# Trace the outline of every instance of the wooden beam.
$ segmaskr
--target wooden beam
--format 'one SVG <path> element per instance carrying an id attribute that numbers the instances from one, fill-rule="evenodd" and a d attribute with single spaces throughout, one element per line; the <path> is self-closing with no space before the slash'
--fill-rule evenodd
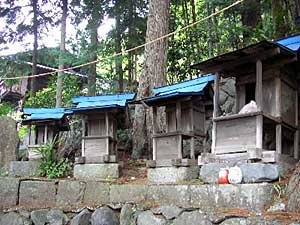
<path id="1" fill-rule="evenodd" d="M 177 131 L 181 131 L 182 130 L 181 117 L 181 103 L 182 102 L 178 101 L 176 103 L 176 129 Z"/>
<path id="2" fill-rule="evenodd" d="M 86 131 L 86 118 L 83 114 L 81 120 L 82 118 L 82 139 L 81 143 L 82 141 L 81 145 L 82 143 L 81 149 L 82 147 L 81 151 L 82 149 L 82 157 L 86 156 L 85 155 L 85 141 L 84 139 Z"/>
<path id="3" fill-rule="evenodd" d="M 190 157 L 191 159 L 195 159 L 195 139 L 193 136 L 191 139 L 191 148 Z"/>
<path id="4" fill-rule="evenodd" d="M 204 74 L 220 72 L 224 70 L 225 70 L 239 66 L 241 66 L 243 64 L 254 62 L 259 58 L 262 60 L 264 60 L 273 56 L 277 55 L 281 53 L 281 51 L 280 47 L 276 47 L 276 48 L 271 49 L 264 52 L 259 52 L 242 57 L 235 57 L 235 59 L 233 59 L 227 62 L 219 63 L 218 62 L 212 63 L 212 65 L 202 69 L 200 67 L 200 71 Z M 197 65 L 192 68 L 197 69 Z"/>
<path id="5" fill-rule="evenodd" d="M 154 161 L 157 160 L 157 139 L 153 137 L 152 139 L 153 143 L 153 159 Z"/>
<path id="6" fill-rule="evenodd" d="M 105 122 L 106 132 L 106 136 L 109 136 L 109 119 L 108 112 L 106 112 L 105 115 Z M 109 143 L 109 138 L 107 138 L 106 141 L 106 154 L 109 155 L 110 151 L 109 153 L 110 148 Z"/>
<path id="7" fill-rule="evenodd" d="M 159 133 L 158 132 L 158 128 L 157 121 L 158 123 L 157 118 L 157 107 L 152 107 L 153 117 L 152 124 L 153 122 L 152 126 L 153 124 L 153 134 Z"/>
<path id="8" fill-rule="evenodd" d="M 47 142 L 48 136 L 48 126 L 46 123 L 44 130 L 44 144 L 48 143 Z"/>
<path id="9" fill-rule="evenodd" d="M 177 145 L 178 143 L 177 149 L 177 153 L 178 151 L 177 155 L 178 159 L 182 159 L 183 158 L 182 149 L 182 135 L 178 135 L 178 140 Z"/>
<path id="10" fill-rule="evenodd" d="M 256 90 L 255 97 L 258 111 L 262 111 L 262 93 L 262 62 L 259 58 L 256 63 Z"/>
<path id="11" fill-rule="evenodd" d="M 295 99 L 295 124 L 297 128 L 296 132 L 294 134 L 294 158 L 297 159 L 299 158 L 299 117 L 298 119 L 299 113 L 299 109 L 298 96 L 298 92 L 299 88 L 297 88 L 296 91 L 295 96 L 296 94 Z"/>
<path id="12" fill-rule="evenodd" d="M 276 111 L 275 113 L 276 117 L 280 117 L 281 115 L 281 81 L 280 77 L 276 77 L 275 80 L 275 105 L 276 103 L 275 107 Z"/>
<path id="13" fill-rule="evenodd" d="M 276 126 L 276 152 L 278 155 L 282 154 L 282 126 L 283 125 L 279 124 L 277 125 Z"/>
<path id="14" fill-rule="evenodd" d="M 263 116 L 261 115 L 257 115 L 256 118 L 256 148 L 261 149 L 263 148 Z"/>
<path id="15" fill-rule="evenodd" d="M 216 136 L 217 132 L 216 127 L 216 122 L 214 120 L 217 116 L 218 118 L 219 110 L 219 90 L 220 78 L 220 74 L 217 72 L 215 75 L 214 86 L 214 90 L 213 109 L 213 119 L 212 136 L 212 145 L 211 150 L 213 154 L 215 152 L 216 144 Z"/>

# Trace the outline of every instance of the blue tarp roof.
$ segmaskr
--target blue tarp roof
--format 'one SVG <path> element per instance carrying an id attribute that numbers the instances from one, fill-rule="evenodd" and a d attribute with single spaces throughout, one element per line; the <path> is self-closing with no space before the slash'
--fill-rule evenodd
<path id="1" fill-rule="evenodd" d="M 73 113 L 72 109 L 68 108 L 24 108 L 23 111 L 24 115 L 27 115 L 27 118 L 22 120 L 23 121 L 29 121 L 48 120 L 58 120 L 62 119 L 65 115 L 69 115 Z"/>
<path id="2" fill-rule="evenodd" d="M 76 97 L 72 99 L 72 103 L 76 104 L 76 108 L 73 110 L 76 111 L 89 110 L 103 108 L 121 108 L 125 107 L 127 102 L 132 100 L 136 97 L 134 93 L 128 93 L 126 94 L 114 94 L 95 96 L 86 96 Z"/>
<path id="3" fill-rule="evenodd" d="M 275 41 L 275 43 L 279 44 L 293 51 L 299 51 L 300 49 L 300 35 L 294 35 L 292 36 L 286 37 Z"/>
<path id="4" fill-rule="evenodd" d="M 178 96 L 200 95 L 204 95 L 204 89 L 210 82 L 214 81 L 214 75 L 207 75 L 209 76 L 205 76 L 191 80 L 174 84 L 153 89 L 154 96 L 152 97 L 146 98 L 142 100 L 147 103 L 148 103 L 156 101 L 162 99 Z"/>

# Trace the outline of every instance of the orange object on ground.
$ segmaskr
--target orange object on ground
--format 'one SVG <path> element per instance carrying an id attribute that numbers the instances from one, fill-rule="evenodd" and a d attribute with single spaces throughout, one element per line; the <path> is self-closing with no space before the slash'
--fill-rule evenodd
<path id="1" fill-rule="evenodd" d="M 218 183 L 221 184 L 229 184 L 228 176 L 229 172 L 229 169 L 225 168 L 221 168 L 219 172 Z"/>

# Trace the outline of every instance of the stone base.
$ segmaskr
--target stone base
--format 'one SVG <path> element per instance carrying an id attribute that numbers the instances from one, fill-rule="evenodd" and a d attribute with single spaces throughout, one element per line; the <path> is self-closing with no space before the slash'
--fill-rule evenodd
<path id="1" fill-rule="evenodd" d="M 78 164 L 74 166 L 74 177 L 80 179 L 96 180 L 99 179 L 112 179 L 119 178 L 120 174 L 120 167 L 118 163 L 106 163 L 108 164 L 102 163 L 104 164 Z"/>
<path id="2" fill-rule="evenodd" d="M 39 163 L 36 161 L 11 161 L 9 164 L 9 170 L 8 172 L 9 176 L 33 176 L 38 175 L 38 169 Z"/>
<path id="3" fill-rule="evenodd" d="M 199 167 L 197 166 L 191 166 L 189 167 L 170 167 L 152 168 L 148 168 L 147 173 L 148 178 L 148 182 L 152 184 L 167 184 L 178 183 L 192 180 L 198 178 L 199 174 Z"/>

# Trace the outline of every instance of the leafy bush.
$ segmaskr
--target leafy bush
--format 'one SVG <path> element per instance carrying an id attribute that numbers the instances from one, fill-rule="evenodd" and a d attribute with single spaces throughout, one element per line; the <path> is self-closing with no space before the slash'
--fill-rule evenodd
<path id="1" fill-rule="evenodd" d="M 40 164 L 38 170 L 39 175 L 41 176 L 45 176 L 51 179 L 54 178 L 62 177 L 68 175 L 72 167 L 72 163 L 66 158 L 63 157 L 56 153 L 55 149 L 56 141 L 56 137 L 54 140 L 43 145 L 36 149 L 35 152 L 41 155 Z"/>
<path id="2" fill-rule="evenodd" d="M 14 107 L 13 105 L 9 103 L 3 102 L 4 103 L 0 103 L 0 116 L 5 116 L 9 114 L 14 111 Z"/>

